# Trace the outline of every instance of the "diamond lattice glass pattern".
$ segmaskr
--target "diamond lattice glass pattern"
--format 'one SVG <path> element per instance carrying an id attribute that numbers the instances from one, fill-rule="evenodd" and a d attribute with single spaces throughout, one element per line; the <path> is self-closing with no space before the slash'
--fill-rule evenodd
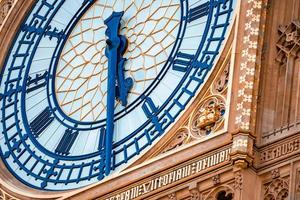
<path id="1" fill-rule="evenodd" d="M 106 118 L 107 80 L 107 73 L 108 61 L 105 55 L 106 41 L 105 33 L 106 27 L 103 21 L 110 16 L 113 11 L 124 11 L 124 15 L 121 22 L 121 27 L 120 34 L 126 36 L 128 43 L 128 47 L 124 57 L 128 59 L 125 65 L 125 77 L 130 77 L 135 81 L 128 97 L 129 104 L 141 95 L 158 75 L 167 60 L 174 45 L 179 27 L 180 21 L 180 2 L 177 0 L 135 0 L 113 0 L 98 0 L 85 14 L 79 21 L 70 35 L 63 49 L 57 68 L 55 86 L 57 100 L 63 112 L 72 118 L 78 121 L 87 121 L 87 122 L 100 120 Z M 116 113 L 122 109 L 120 102 L 116 102 Z"/>

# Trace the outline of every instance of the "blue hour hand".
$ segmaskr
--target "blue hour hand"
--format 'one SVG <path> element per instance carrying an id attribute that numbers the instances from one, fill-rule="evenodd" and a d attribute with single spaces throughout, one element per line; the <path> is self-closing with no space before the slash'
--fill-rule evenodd
<path id="1" fill-rule="evenodd" d="M 123 36 L 119 35 L 120 23 L 122 17 L 125 12 L 113 12 L 111 16 L 105 20 L 105 24 L 107 27 L 106 33 L 105 33 L 108 39 L 106 40 L 107 46 L 105 53 L 108 59 L 108 68 L 107 101 L 107 117 L 106 124 L 107 128 L 105 136 L 105 174 L 108 175 L 111 169 L 111 156 L 113 139 L 114 125 L 114 112 L 115 100 L 118 99 L 121 101 L 123 106 L 127 106 L 127 99 L 128 93 L 132 86 L 133 82 L 131 78 L 124 79 L 124 66 L 126 59 L 122 57 L 125 52 L 127 48 L 127 39 Z"/>

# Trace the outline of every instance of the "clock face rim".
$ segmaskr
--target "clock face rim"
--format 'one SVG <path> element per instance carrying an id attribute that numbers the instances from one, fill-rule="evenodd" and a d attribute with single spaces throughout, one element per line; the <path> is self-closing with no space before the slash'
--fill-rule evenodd
<path id="1" fill-rule="evenodd" d="M 2 69 L 3 71 L 5 67 L 3 67 Z M 1 81 L 2 77 L 1 76 L 0 83 L 2 80 Z M 42 188 L 38 188 L 36 189 L 40 189 Z M 48 189 L 43 189 L 46 190 Z M 157 139 L 156 141 L 158 141 Z M 6 67 L 7 67 L 7 66 L 6 65 Z M 190 100 L 190 102 L 191 102 L 191 101 Z M 169 126 L 169 128 L 170 128 L 170 127 Z M 145 152 L 145 151 L 144 150 L 144 152 Z"/>

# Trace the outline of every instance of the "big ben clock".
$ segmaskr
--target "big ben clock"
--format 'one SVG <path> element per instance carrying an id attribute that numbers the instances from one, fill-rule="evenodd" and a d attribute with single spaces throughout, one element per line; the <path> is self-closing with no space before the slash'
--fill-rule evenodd
<path id="1" fill-rule="evenodd" d="M 37 0 L 20 26 L 1 72 L 0 83 L 0 93 L 1 121 L 0 132 L 1 158 L 11 173 L 19 180 L 32 188 L 55 191 L 79 188 L 103 179 L 119 171 L 150 148 L 176 121 L 207 79 L 227 36 L 236 3 L 235 0 Z"/>

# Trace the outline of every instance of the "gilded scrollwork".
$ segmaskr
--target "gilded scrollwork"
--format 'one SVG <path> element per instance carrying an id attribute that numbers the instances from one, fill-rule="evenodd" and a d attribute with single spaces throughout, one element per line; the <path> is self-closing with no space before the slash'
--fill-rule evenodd
<path id="1" fill-rule="evenodd" d="M 224 120 L 223 115 L 224 117 L 225 111 L 225 101 L 223 97 L 219 95 L 212 95 L 214 96 L 210 96 L 201 102 L 198 107 L 192 115 L 190 123 L 191 133 L 192 136 L 196 138 L 202 138 L 208 135 L 212 132 L 214 132 L 218 130 Z"/>
<path id="2" fill-rule="evenodd" d="M 12 7 L 13 4 L 15 0 L 4 0 L 0 1 L 0 28 L 3 23 L 9 12 Z"/>

